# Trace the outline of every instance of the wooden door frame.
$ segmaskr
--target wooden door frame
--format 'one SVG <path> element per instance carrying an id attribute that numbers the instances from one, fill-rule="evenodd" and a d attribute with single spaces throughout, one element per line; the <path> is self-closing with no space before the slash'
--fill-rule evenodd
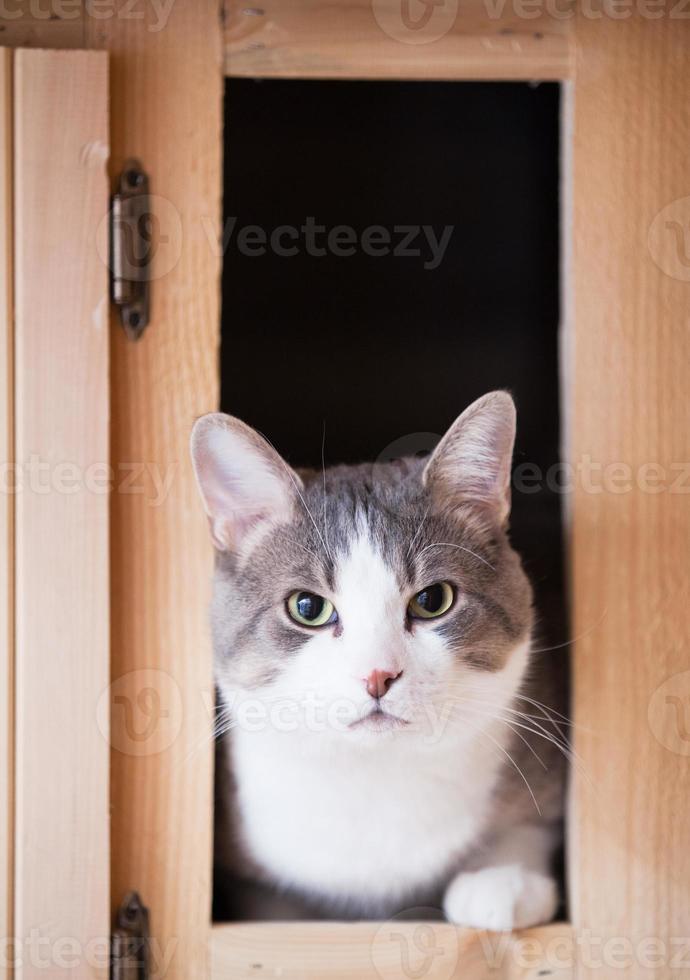
<path id="1" fill-rule="evenodd" d="M 484 20 L 462 3 L 452 30 L 433 43 L 416 44 L 385 34 L 364 2 L 271 0 L 258 9 L 227 0 L 221 22 L 214 2 L 176 3 L 163 30 L 156 30 L 151 9 L 142 20 L 19 21 L 8 25 L 7 42 L 106 48 L 112 55 L 111 178 L 126 156 L 139 156 L 152 177 L 152 191 L 180 215 L 183 232 L 178 262 L 154 283 L 153 321 L 139 344 L 126 341 L 117 322 L 112 322 L 112 465 L 171 465 L 176 475 L 163 507 L 150 507 L 145 494 L 115 494 L 112 505 L 113 678 L 148 668 L 172 679 L 167 696 L 179 695 L 180 728 L 173 743 L 155 756 L 113 751 L 113 903 L 127 887 L 137 887 L 152 910 L 153 932 L 159 943 L 175 942 L 171 980 L 206 975 L 210 910 L 211 748 L 189 759 L 210 726 L 211 661 L 205 620 L 211 555 L 187 460 L 187 434 L 194 417 L 218 405 L 220 248 L 223 74 L 305 77 L 549 79 L 565 80 L 564 205 L 566 456 L 574 465 L 589 455 L 599 465 L 621 463 L 636 470 L 650 462 L 667 467 L 690 459 L 690 439 L 683 409 L 689 379 L 685 323 L 688 286 L 673 263 L 672 243 L 647 238 L 656 214 L 686 196 L 690 116 L 683 85 L 690 63 L 688 21 L 606 12 L 538 21 L 512 16 Z M 689 560 L 683 496 L 642 490 L 591 492 L 579 482 L 569 500 L 572 565 L 574 708 L 579 765 L 572 772 L 569 854 L 570 917 L 576 934 L 634 942 L 683 935 L 690 861 L 678 821 L 690 781 L 686 757 L 674 742 L 655 691 L 683 669 L 688 637 L 682 571 Z M 372 928 L 285 926 L 225 926 L 214 930 L 215 977 L 249 969 L 259 953 L 288 976 L 372 975 Z M 634 810 L 641 770 L 665 806 Z M 578 977 L 603 974 L 579 955 Z M 611 717 L 623 722 L 624 741 L 611 732 Z M 509 957 L 505 977 L 522 975 Z M 633 962 L 626 975 L 641 976 L 642 966 Z M 378 11 L 385 20 L 394 5 L 390 0 Z M 476 950 L 476 939 L 469 935 L 460 946 Z M 123 720 L 113 715 L 114 744 Z M 179 826 L 170 814 L 185 808 Z"/>
<path id="2" fill-rule="evenodd" d="M 2 297 L 2 339 L 0 343 L 0 458 L 2 465 L 0 526 L 2 634 L 0 638 L 0 853 L 1 979 L 30 980 L 46 969 L 71 969 L 72 977 L 104 976 L 108 969 L 109 903 L 109 577 L 107 468 L 109 464 L 107 223 L 108 185 L 104 166 L 108 156 L 108 57 L 97 51 L 0 50 L 0 135 L 2 151 L 0 290 Z M 99 715 L 97 707 L 105 692 L 107 709 Z"/>
<path id="3" fill-rule="evenodd" d="M 6 481 L 0 502 L 0 619 L 3 623 L 0 642 L 0 868 L 5 868 L 7 873 L 0 873 L 0 934 L 8 937 L 14 935 L 14 754 L 15 750 L 14 715 L 15 654 L 14 647 L 14 498 L 7 490 Z M 0 460 L 5 462 L 4 482 L 14 465 L 14 313 L 12 193 L 13 152 L 12 141 L 12 53 L 3 49 L 0 54 L 0 198 L 0 295 L 2 326 L 0 333 Z M 0 964 L 0 980 L 8 980 L 5 969 Z"/>

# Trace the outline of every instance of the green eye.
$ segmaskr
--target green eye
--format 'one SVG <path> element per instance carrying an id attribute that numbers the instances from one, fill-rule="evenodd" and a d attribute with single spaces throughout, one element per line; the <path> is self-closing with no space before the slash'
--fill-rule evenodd
<path id="1" fill-rule="evenodd" d="M 287 600 L 287 606 L 288 612 L 292 619 L 302 625 L 312 627 L 321 627 L 337 620 L 337 613 L 333 605 L 328 599 L 313 593 L 302 591 L 293 593 Z"/>
<path id="2" fill-rule="evenodd" d="M 411 618 L 429 619 L 441 616 L 451 607 L 454 599 L 454 590 L 448 582 L 438 582 L 427 587 L 413 597 L 408 606 L 408 613 Z"/>

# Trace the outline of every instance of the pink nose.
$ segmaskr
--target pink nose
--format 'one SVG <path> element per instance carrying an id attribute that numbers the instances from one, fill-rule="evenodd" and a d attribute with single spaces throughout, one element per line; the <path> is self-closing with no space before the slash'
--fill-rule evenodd
<path id="1" fill-rule="evenodd" d="M 394 682 L 401 676 L 402 672 L 394 673 L 387 671 L 374 669 L 365 680 L 367 691 L 372 698 L 382 698 L 387 693 Z"/>

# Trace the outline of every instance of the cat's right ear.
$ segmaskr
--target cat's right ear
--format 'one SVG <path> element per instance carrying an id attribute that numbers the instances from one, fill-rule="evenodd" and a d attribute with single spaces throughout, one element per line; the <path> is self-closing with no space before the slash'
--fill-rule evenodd
<path id="1" fill-rule="evenodd" d="M 502 525 L 506 524 L 510 510 L 510 477 L 516 425 L 516 410 L 512 397 L 506 391 L 498 390 L 489 393 L 476 400 L 458 417 L 434 450 L 424 472 L 424 483 L 434 491 L 445 506 L 452 511 L 462 504 L 471 504 L 489 513 Z"/>
<path id="2" fill-rule="evenodd" d="M 300 478 L 261 435 L 238 419 L 221 413 L 202 416 L 194 425 L 191 436 L 191 454 L 198 486 L 209 520 L 214 546 L 221 551 L 238 551 L 248 534 L 263 525 L 268 526 L 289 519 L 302 486 Z"/>

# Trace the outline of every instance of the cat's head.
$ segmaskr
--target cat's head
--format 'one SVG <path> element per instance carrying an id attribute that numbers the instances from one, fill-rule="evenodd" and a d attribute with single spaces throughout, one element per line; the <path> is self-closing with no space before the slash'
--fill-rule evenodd
<path id="1" fill-rule="evenodd" d="M 296 472 L 259 434 L 237 419 L 220 414 L 206 415 L 196 423 L 192 437 L 192 458 L 217 553 L 212 614 L 216 679 L 224 702 L 233 713 L 234 723 L 368 745 L 383 738 L 429 738 L 449 729 L 460 738 L 468 737 L 513 696 L 525 672 L 532 621 L 531 588 L 507 536 L 515 413 L 512 397 L 498 390 L 477 400 L 456 420 L 428 459 L 333 467 L 325 471 Z"/>

